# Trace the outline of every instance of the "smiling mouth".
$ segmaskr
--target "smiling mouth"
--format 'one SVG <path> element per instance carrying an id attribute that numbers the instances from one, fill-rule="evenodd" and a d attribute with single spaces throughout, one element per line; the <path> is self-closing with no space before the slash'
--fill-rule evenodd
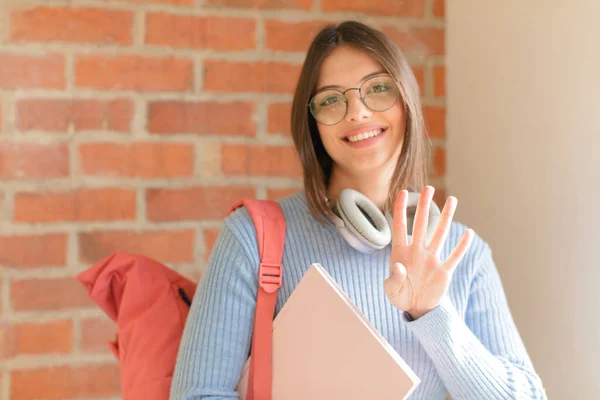
<path id="1" fill-rule="evenodd" d="M 365 132 L 355 135 L 349 136 L 344 138 L 345 141 L 354 143 L 374 137 L 378 136 L 386 130 L 388 128 L 383 128 L 381 129 L 376 129 L 371 131 Z"/>

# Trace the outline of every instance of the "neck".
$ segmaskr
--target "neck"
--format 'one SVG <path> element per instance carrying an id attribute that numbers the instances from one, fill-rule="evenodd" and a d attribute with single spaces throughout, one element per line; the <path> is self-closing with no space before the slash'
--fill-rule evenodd
<path id="1" fill-rule="evenodd" d="M 343 189 L 353 189 L 361 193 L 367 197 L 383 212 L 387 201 L 393 169 L 388 168 L 384 171 L 379 170 L 375 173 L 371 172 L 358 174 L 353 171 L 346 171 L 334 166 L 328 186 L 328 196 L 332 203 L 336 201 Z"/>

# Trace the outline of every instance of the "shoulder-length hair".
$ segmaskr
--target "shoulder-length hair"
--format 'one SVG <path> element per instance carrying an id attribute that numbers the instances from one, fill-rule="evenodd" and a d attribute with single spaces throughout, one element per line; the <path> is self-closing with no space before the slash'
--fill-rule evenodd
<path id="1" fill-rule="evenodd" d="M 406 125 L 403 145 L 398 162 L 392 177 L 387 201 L 385 206 L 392 214 L 394 201 L 401 189 L 408 189 L 420 192 L 427 183 L 427 171 L 426 158 L 429 151 L 429 143 L 423 118 L 419 86 L 413 73 L 401 50 L 382 32 L 356 21 L 347 21 L 336 26 L 330 25 L 322 29 L 313 40 L 308 50 L 295 91 L 292 107 L 291 120 L 291 130 L 294 143 L 298 152 L 303 171 L 304 187 L 310 212 L 316 219 L 321 220 L 331 213 L 327 196 L 327 188 L 332 170 L 333 161 L 326 151 L 319 135 L 316 121 L 310 112 L 308 104 L 315 91 L 321 63 L 336 48 L 341 45 L 348 45 L 365 52 L 382 65 L 387 72 L 397 83 L 405 115 Z"/>

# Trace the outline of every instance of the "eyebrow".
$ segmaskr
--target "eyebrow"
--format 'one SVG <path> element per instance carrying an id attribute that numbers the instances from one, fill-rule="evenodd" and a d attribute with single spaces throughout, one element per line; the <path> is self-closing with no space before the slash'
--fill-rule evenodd
<path id="1" fill-rule="evenodd" d="M 361 83 L 370 78 L 381 74 L 387 73 L 387 71 L 383 70 L 378 70 L 380 71 L 373 72 L 366 75 L 362 78 L 360 80 Z M 343 89 L 343 87 L 339 85 L 327 85 L 319 88 L 315 90 L 315 94 L 328 89 Z"/>

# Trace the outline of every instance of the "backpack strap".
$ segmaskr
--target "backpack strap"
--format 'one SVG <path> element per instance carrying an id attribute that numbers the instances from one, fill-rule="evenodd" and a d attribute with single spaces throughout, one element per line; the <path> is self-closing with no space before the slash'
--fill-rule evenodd
<path id="1" fill-rule="evenodd" d="M 258 276 L 258 289 L 254 324 L 248 385 L 247 400 L 271 400 L 272 388 L 272 326 L 278 290 L 282 283 L 282 271 L 281 264 L 285 239 L 286 224 L 282 210 L 277 202 L 266 200 L 244 199 L 234 204 L 230 212 L 242 206 L 246 207 L 253 221 L 256 231 L 260 261 Z"/>

